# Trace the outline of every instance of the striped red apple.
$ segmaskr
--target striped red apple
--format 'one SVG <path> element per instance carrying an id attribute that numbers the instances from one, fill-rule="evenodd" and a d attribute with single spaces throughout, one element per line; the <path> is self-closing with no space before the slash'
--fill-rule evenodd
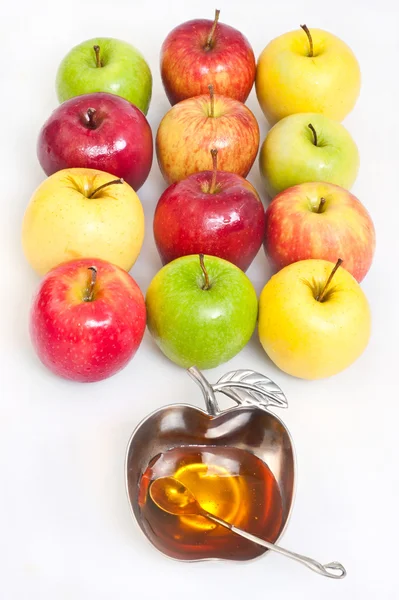
<path id="1" fill-rule="evenodd" d="M 315 183 L 304 183 L 287 189 L 276 196 L 267 209 L 264 247 L 268 258 L 275 270 L 279 270 L 292 263 L 307 259 L 321 259 L 334 262 L 340 257 L 344 260 L 345 267 L 359 283 L 365 277 L 371 265 L 375 248 L 375 232 L 372 220 L 364 205 L 350 192 L 338 186 L 326 183 L 317 182 Z"/>
<path id="2" fill-rule="evenodd" d="M 156 139 L 156 149 L 159 166 L 165 180 L 169 183 L 180 181 L 193 173 L 212 169 L 211 148 L 220 149 L 219 170 L 232 172 L 245 177 L 251 168 L 256 157 L 259 145 L 259 126 L 252 112 L 243 103 L 228 97 L 215 94 L 210 86 L 209 94 L 186 99 L 174 105 L 162 120 L 159 126 Z"/>

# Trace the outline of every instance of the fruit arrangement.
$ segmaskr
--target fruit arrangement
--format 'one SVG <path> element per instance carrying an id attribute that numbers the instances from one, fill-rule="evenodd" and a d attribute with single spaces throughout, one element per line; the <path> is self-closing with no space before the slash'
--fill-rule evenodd
<path id="1" fill-rule="evenodd" d="M 350 48 L 333 34 L 304 25 L 269 42 L 256 63 L 251 45 L 241 32 L 220 22 L 218 10 L 214 20 L 194 20 L 179 25 L 166 38 L 161 49 L 161 77 L 171 108 L 161 121 L 155 136 L 155 153 L 166 185 L 154 211 L 153 234 L 163 267 L 154 276 L 145 298 L 129 272 L 141 251 L 144 237 L 144 211 L 137 193 L 147 179 L 153 162 L 153 133 L 146 117 L 151 102 L 152 74 L 142 54 L 127 42 L 109 38 L 93 38 L 73 48 L 61 62 L 55 82 L 60 104 L 44 124 L 38 138 L 37 157 L 47 177 L 33 194 L 22 221 L 22 240 L 25 257 L 42 279 L 31 308 L 30 325 L 31 340 L 40 360 L 57 375 L 81 382 L 97 381 L 113 375 L 130 361 L 141 343 L 146 325 L 164 356 L 183 367 L 213 368 L 234 357 L 249 341 L 257 326 L 260 343 L 271 360 L 284 372 L 306 380 L 332 376 L 346 368 L 358 358 L 368 344 L 371 325 L 370 307 L 360 285 L 371 265 L 375 247 L 374 225 L 365 207 L 350 191 L 359 169 L 359 153 L 353 138 L 340 121 L 353 109 L 360 90 L 360 67 Z M 259 104 L 271 127 L 260 149 L 259 164 L 264 190 L 257 190 L 245 179 L 256 159 L 261 142 L 257 119 L 244 103 L 254 84 Z M 246 272 L 262 245 L 275 272 L 258 298 Z M 259 192 L 269 201 L 266 211 Z"/>

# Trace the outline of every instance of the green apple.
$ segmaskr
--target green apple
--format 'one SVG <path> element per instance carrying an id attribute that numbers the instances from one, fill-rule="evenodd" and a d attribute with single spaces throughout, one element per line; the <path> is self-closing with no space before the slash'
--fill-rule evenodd
<path id="1" fill-rule="evenodd" d="M 159 347 L 170 360 L 186 368 L 195 365 L 201 369 L 216 367 L 234 357 L 249 341 L 256 325 L 258 304 L 256 293 L 249 279 L 238 267 L 227 261 L 213 256 L 189 255 L 177 259 L 164 266 L 153 279 L 147 291 L 146 300 L 148 324 L 149 329 Z"/>
<path id="2" fill-rule="evenodd" d="M 260 171 L 270 197 L 274 197 L 278 193 L 288 188 L 301 183 L 321 181 L 338 185 L 346 189 L 350 189 L 356 178 L 359 166 L 359 155 L 357 147 L 351 136 L 344 126 L 323 115 L 314 113 L 302 113 L 291 115 L 284 118 L 271 128 L 262 146 L 259 159 L 260 163 Z"/>
<path id="3" fill-rule="evenodd" d="M 94 38 L 86 41 L 76 46 L 65 56 L 58 69 L 56 81 L 56 88 L 59 101 L 63 102 L 73 97 L 94 92 L 106 92 L 121 96 L 139 108 L 143 113 L 147 114 L 152 92 L 152 75 L 147 63 L 139 51 L 129 44 L 123 41 L 111 38 Z"/>

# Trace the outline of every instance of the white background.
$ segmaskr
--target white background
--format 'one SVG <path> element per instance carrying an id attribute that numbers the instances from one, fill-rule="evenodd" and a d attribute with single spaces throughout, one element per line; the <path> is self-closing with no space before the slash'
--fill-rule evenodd
<path id="1" fill-rule="evenodd" d="M 0 131 L 1 179 L 0 258 L 1 262 L 0 567 L 0 600 L 77 600 L 174 599 L 202 600 L 260 598 L 307 600 L 391 600 L 398 598 L 397 557 L 398 519 L 398 337 L 399 257 L 398 248 L 399 200 L 397 189 L 399 120 L 398 67 L 399 63 L 398 10 L 393 1 L 305 0 L 210 2 L 107 0 L 29 1 L 9 2 L 2 4 L 0 19 L 1 72 L 1 120 Z M 377 250 L 373 267 L 363 284 L 373 312 L 373 335 L 367 351 L 349 370 L 327 381 L 304 382 L 282 374 L 267 360 L 255 336 L 246 349 L 228 364 L 208 372 L 211 382 L 235 367 L 262 371 L 280 384 L 288 397 L 289 407 L 282 415 L 294 438 L 298 456 L 298 485 L 295 507 L 282 544 L 324 562 L 340 560 L 348 569 L 345 581 L 330 581 L 280 556 L 272 555 L 248 564 L 214 563 L 185 564 L 168 560 L 150 546 L 132 519 L 124 490 L 124 453 L 131 431 L 146 414 L 164 404 L 181 401 L 202 405 L 201 395 L 184 371 L 165 359 L 147 334 L 138 354 L 123 372 L 104 382 L 89 385 L 75 384 L 55 378 L 40 365 L 32 350 L 27 331 L 30 300 L 39 280 L 23 259 L 20 241 L 21 218 L 31 194 L 44 177 L 36 158 L 35 145 L 39 128 L 57 104 L 54 83 L 58 63 L 73 45 L 95 36 L 121 37 L 137 46 L 148 60 L 154 77 L 153 97 L 148 116 L 154 132 L 169 105 L 160 80 L 158 60 L 162 40 L 175 25 L 192 18 L 212 18 L 215 7 L 221 8 L 221 20 L 241 30 L 252 43 L 256 57 L 272 38 L 305 22 L 310 27 L 322 27 L 345 39 L 360 60 L 363 78 L 361 97 L 345 123 L 359 145 L 362 166 L 353 190 L 371 212 L 377 230 Z M 160 265 L 152 237 L 152 215 L 164 186 L 155 159 L 150 178 L 139 193 L 147 214 L 146 237 L 142 253 L 132 272 L 144 292 Z M 259 293 L 270 274 L 262 250 L 248 273 Z M 268 128 L 252 91 L 248 104 L 260 122 L 262 139 Z M 261 192 L 257 161 L 248 177 Z"/>

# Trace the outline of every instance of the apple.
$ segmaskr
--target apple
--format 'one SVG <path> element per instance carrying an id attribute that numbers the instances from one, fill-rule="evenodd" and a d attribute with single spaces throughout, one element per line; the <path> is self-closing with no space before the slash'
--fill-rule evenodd
<path id="1" fill-rule="evenodd" d="M 273 126 L 267 135 L 261 149 L 259 159 L 260 171 L 268 193 L 271 197 L 284 190 L 300 183 L 322 181 L 338 185 L 349 190 L 357 177 L 359 165 L 359 155 L 357 147 L 348 131 L 339 123 L 328 118 L 323 115 L 314 113 L 303 113 L 286 117 Z"/>
<path id="2" fill-rule="evenodd" d="M 345 267 L 359 283 L 365 277 L 371 265 L 375 248 L 375 232 L 373 223 L 367 210 L 355 196 L 341 187 L 326 183 L 305 183 L 287 189 L 275 197 L 266 211 L 266 222 L 264 248 L 272 266 L 278 270 L 294 262 L 309 259 L 322 259 L 334 262 L 337 256 L 342 257 Z"/>
<path id="3" fill-rule="evenodd" d="M 343 262 L 339 259 L 335 265 L 331 262 L 317 259 L 310 259 L 294 263 L 284 268 L 271 278 L 262 291 L 259 302 L 259 336 L 261 344 L 271 360 L 283 371 L 296 377 L 311 380 L 329 377 L 338 373 L 353 363 L 362 353 L 368 344 L 371 328 L 371 318 L 368 302 L 359 284 L 351 274 L 339 265 Z"/>
<path id="4" fill-rule="evenodd" d="M 119 371 L 131 360 L 139 346 L 144 334 L 146 322 L 146 312 L 144 298 L 137 284 L 130 275 L 118 267 L 98 259 L 79 259 L 60 265 L 48 273 L 42 281 L 34 298 L 30 315 L 30 332 L 33 345 L 41 362 L 58 376 L 81 382 L 94 382 L 110 377 Z"/>
<path id="5" fill-rule="evenodd" d="M 144 235 L 144 212 L 138 196 L 128 184 L 108 173 L 93 169 L 73 168 L 56 172 L 44 181 L 33 194 L 24 215 L 22 229 L 22 240 L 24 253 L 31 266 L 42 275 L 61 263 L 80 258 L 99 258 L 112 263 L 128 271 L 132 267 L 138 256 L 142 246 Z"/>
<path id="6" fill-rule="evenodd" d="M 284 34 L 271 41 L 262 52 L 258 60 L 256 76 L 256 91 L 259 103 L 268 121 L 272 124 L 293 113 L 315 112 L 320 113 L 340 122 L 353 108 L 360 92 L 361 76 L 359 65 L 352 51 L 342 40 L 328 32 L 320 29 L 308 29 L 304 24 L 300 29 Z"/>
<path id="7" fill-rule="evenodd" d="M 246 100 L 252 88 L 255 79 L 256 63 L 253 50 L 247 39 L 237 30 L 227 25 L 218 22 L 220 10 L 216 10 L 214 22 L 203 19 L 192 20 L 179 25 L 169 33 L 162 46 L 160 59 L 162 80 L 169 101 L 173 105 L 187 98 L 207 93 L 209 83 L 213 85 L 218 94 L 230 97 L 242 102 Z"/>
<path id="8" fill-rule="evenodd" d="M 254 187 L 239 175 L 217 170 L 217 149 L 212 150 L 214 165 L 213 171 L 202 171 L 173 184 L 165 190 L 158 202 L 155 212 L 153 227 L 155 241 L 163 264 L 185 255 L 202 253 L 219 257 L 231 262 L 244 271 L 249 267 L 262 244 L 264 234 L 265 218 L 263 205 Z"/>
<path id="9" fill-rule="evenodd" d="M 211 148 L 222 150 L 219 162 L 220 170 L 236 173 L 244 178 L 248 173 L 256 157 L 259 145 L 259 126 L 252 112 L 243 104 L 231 98 L 214 94 L 212 85 L 209 85 L 209 94 L 186 99 L 172 107 L 162 120 L 159 126 L 156 138 L 156 149 L 159 166 L 163 176 L 169 184 L 185 178 L 193 173 L 212 169 Z"/>
<path id="10" fill-rule="evenodd" d="M 205 256 L 201 254 L 181 257 L 164 266 L 151 281 L 146 297 L 148 328 L 162 352 L 171 360 L 181 366 L 186 368 L 195 365 L 199 368 L 204 369 L 215 367 L 229 360 L 239 352 L 249 341 L 256 325 L 258 303 L 256 293 L 248 277 L 235 265 L 217 257 Z"/>
<path id="11" fill-rule="evenodd" d="M 71 98 L 57 108 L 43 126 L 40 132 L 37 147 L 38 159 L 47 176 L 65 168 L 78 167 L 98 169 L 122 178 L 137 191 L 147 179 L 152 163 L 153 149 L 152 132 L 147 120 L 141 111 L 125 99 L 112 94 L 100 92 Z"/>
<path id="12" fill-rule="evenodd" d="M 147 114 L 152 92 L 152 77 L 150 68 L 140 52 L 127 42 L 111 38 L 95 38 L 83 42 L 71 49 L 62 61 L 58 69 L 56 80 L 56 88 L 59 101 L 63 102 L 73 97 L 94 92 L 108 92 L 124 98 L 139 108 L 143 113 Z"/>

